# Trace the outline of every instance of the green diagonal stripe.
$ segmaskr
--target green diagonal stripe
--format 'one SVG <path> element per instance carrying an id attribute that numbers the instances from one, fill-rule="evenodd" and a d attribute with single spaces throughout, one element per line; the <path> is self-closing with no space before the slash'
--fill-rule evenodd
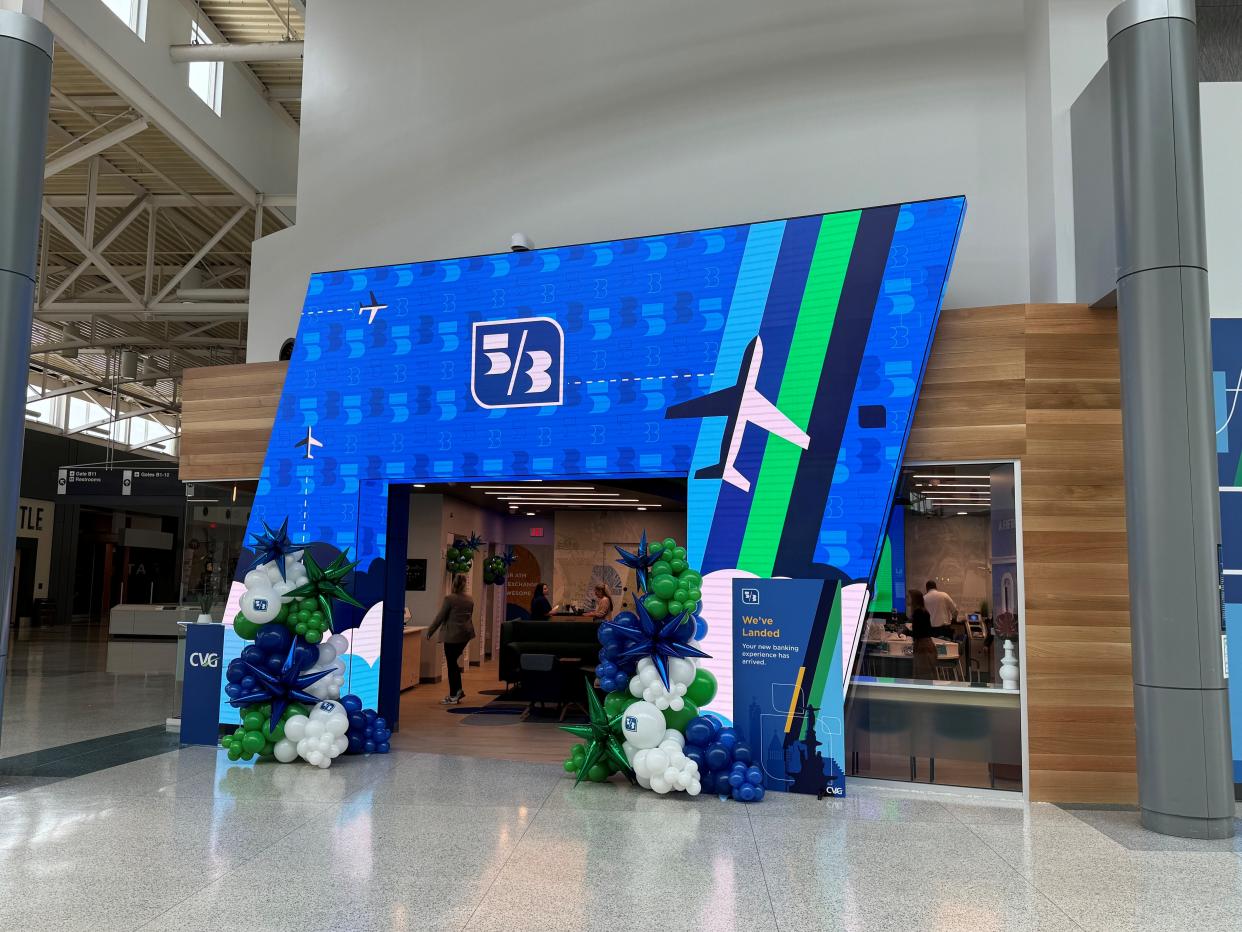
<path id="1" fill-rule="evenodd" d="M 822 708 L 822 700 L 827 678 L 831 670 L 842 627 L 842 585 L 838 581 L 829 619 L 828 626 L 820 646 L 820 653 L 815 666 L 815 674 L 809 688 L 806 692 L 807 702 L 818 709 Z"/>
<path id="2" fill-rule="evenodd" d="M 825 216 L 819 232 L 776 406 L 803 430 L 808 425 L 861 213 L 857 211 Z M 771 574 L 802 449 L 784 439 L 770 435 L 765 438 L 765 447 L 737 566 L 765 578 Z"/>

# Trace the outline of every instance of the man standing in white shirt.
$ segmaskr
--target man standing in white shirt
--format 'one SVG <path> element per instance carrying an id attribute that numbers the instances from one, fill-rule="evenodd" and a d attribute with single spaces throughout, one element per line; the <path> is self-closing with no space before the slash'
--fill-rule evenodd
<path id="1" fill-rule="evenodd" d="M 934 637 L 945 637 L 948 633 L 948 627 L 957 617 L 957 607 L 949 594 L 939 591 L 935 580 L 930 580 L 926 582 L 925 606 L 930 616 L 930 624 Z"/>

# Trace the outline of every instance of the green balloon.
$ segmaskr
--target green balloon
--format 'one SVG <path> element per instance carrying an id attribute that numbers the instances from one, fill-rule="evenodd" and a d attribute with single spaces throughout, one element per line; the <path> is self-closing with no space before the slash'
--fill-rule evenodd
<path id="1" fill-rule="evenodd" d="M 253 754 L 261 752 L 266 742 L 262 734 L 257 731 L 249 731 L 242 740 L 242 747 L 244 751 Z"/>
<path id="2" fill-rule="evenodd" d="M 563 768 L 566 772 L 571 773 L 576 772 L 578 766 L 573 758 L 568 758 L 563 763 Z"/>
<path id="3" fill-rule="evenodd" d="M 319 624 L 323 622 L 325 617 L 323 612 L 319 610 L 316 610 L 311 612 L 309 620 Z"/>
<path id="4" fill-rule="evenodd" d="M 298 611 L 295 619 L 297 623 L 306 624 L 310 619 L 312 613 L 304 609 Z"/>
<path id="5" fill-rule="evenodd" d="M 284 738 L 284 719 L 279 720 L 275 729 L 271 729 L 270 717 L 263 722 L 260 732 L 267 741 L 273 744 Z"/>
<path id="6" fill-rule="evenodd" d="M 685 610 L 682 602 L 675 599 L 668 603 L 668 611 L 670 616 L 677 616 L 682 614 Z"/>
<path id="7" fill-rule="evenodd" d="M 668 617 L 669 611 L 668 604 L 663 600 L 654 596 L 648 596 L 643 604 L 646 610 L 653 620 L 660 621 Z"/>
<path id="8" fill-rule="evenodd" d="M 663 549 L 662 542 L 653 542 L 649 545 L 648 550 L 649 554 L 654 555 L 661 553 Z"/>
<path id="9" fill-rule="evenodd" d="M 300 703 L 290 703 L 282 715 L 282 720 L 286 720 L 294 715 L 304 715 L 308 716 L 310 711 L 309 707 Z"/>
<path id="10" fill-rule="evenodd" d="M 685 547 L 677 546 L 673 552 L 673 556 L 677 559 L 685 560 L 687 555 L 687 551 Z"/>
<path id="11" fill-rule="evenodd" d="M 294 630 L 296 634 L 304 637 L 307 633 L 308 629 L 306 623 L 299 623 L 295 626 Z"/>
<path id="12" fill-rule="evenodd" d="M 227 756 L 230 761 L 236 761 L 240 759 L 242 751 L 241 747 L 236 745 L 230 745 L 227 750 Z"/>
<path id="13" fill-rule="evenodd" d="M 689 601 L 689 593 L 686 587 L 679 585 L 672 597 L 676 601 L 684 603 Z"/>
<path id="14" fill-rule="evenodd" d="M 318 629 L 311 629 L 306 631 L 304 637 L 309 644 L 317 644 L 322 640 L 323 632 Z"/>
<path id="15" fill-rule="evenodd" d="M 454 563 L 460 558 L 460 553 L 458 549 L 453 547 L 449 547 L 446 553 L 447 562 Z"/>
<path id="16" fill-rule="evenodd" d="M 679 583 L 683 584 L 689 588 L 701 588 L 702 580 L 701 574 L 696 571 L 688 568 L 685 572 L 680 575 L 678 579 Z"/>
<path id="17" fill-rule="evenodd" d="M 718 688 L 717 679 L 711 671 L 700 667 L 696 672 L 694 680 L 687 690 L 685 699 L 700 707 L 707 705 L 715 698 Z"/>
<path id="18" fill-rule="evenodd" d="M 699 715 L 698 706 L 687 697 L 680 712 L 669 709 L 663 711 L 667 727 L 684 733 L 685 728 L 691 720 Z"/>
<path id="19" fill-rule="evenodd" d="M 606 781 L 611 774 L 608 770 L 602 763 L 595 763 L 586 773 L 585 778 L 590 781 L 600 783 Z"/>
<path id="20" fill-rule="evenodd" d="M 671 575 L 672 571 L 670 562 L 666 560 L 659 560 L 652 566 L 650 571 L 652 578 L 664 575 Z"/>
<path id="21" fill-rule="evenodd" d="M 652 591 L 656 597 L 666 600 L 672 598 L 677 587 L 676 581 L 670 574 L 661 574 L 653 579 L 651 583 Z"/>
<path id="22" fill-rule="evenodd" d="M 626 707 L 639 700 L 626 690 L 617 690 L 606 694 L 604 701 L 604 708 L 607 715 L 610 719 L 615 717 L 621 713 Z"/>
<path id="23" fill-rule="evenodd" d="M 678 558 L 670 561 L 670 566 L 673 574 L 679 576 L 687 570 L 688 566 L 687 562 L 683 559 Z"/>
<path id="24" fill-rule="evenodd" d="M 239 613 L 235 618 L 233 627 L 236 635 L 244 640 L 253 640 L 258 632 L 259 625 L 249 620 Z"/>
<path id="25" fill-rule="evenodd" d="M 695 603 L 702 602 L 702 590 L 696 587 L 688 589 L 688 597 L 685 601 L 689 601 Z"/>
<path id="26" fill-rule="evenodd" d="M 677 546 L 675 539 L 671 537 L 666 537 L 662 543 L 663 550 L 674 550 Z"/>
<path id="27" fill-rule="evenodd" d="M 263 718 L 261 714 L 257 712 L 247 712 L 242 718 L 243 726 L 246 732 L 254 732 L 259 730 L 263 723 Z"/>

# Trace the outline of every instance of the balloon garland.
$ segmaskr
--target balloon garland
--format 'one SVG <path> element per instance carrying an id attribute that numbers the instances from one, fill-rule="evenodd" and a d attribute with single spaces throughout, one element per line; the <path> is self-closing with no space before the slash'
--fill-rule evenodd
<path id="1" fill-rule="evenodd" d="M 472 568 L 475 554 L 481 547 L 484 541 L 477 534 L 472 532 L 471 536 L 467 539 L 458 538 L 446 552 L 446 570 L 453 575 L 464 575 L 469 574 Z"/>
<path id="2" fill-rule="evenodd" d="M 736 732 L 702 709 L 714 700 L 719 688 L 715 676 L 698 662 L 709 656 L 697 645 L 707 633 L 707 624 L 700 615 L 702 575 L 687 563 L 687 551 L 672 538 L 649 544 L 644 531 L 636 553 L 618 547 L 619 563 L 634 570 L 639 593 L 633 612 L 623 612 L 599 626 L 600 653 L 595 677 L 605 693 L 602 703 L 588 682 L 589 724 L 560 727 L 585 741 L 572 747 L 563 767 L 580 781 L 603 782 L 618 770 L 640 786 L 661 794 L 682 790 L 693 797 L 703 791 L 749 803 L 764 798 L 763 775 L 748 747 L 737 740 Z M 617 757 L 608 736 L 619 740 L 625 764 Z"/>
<path id="3" fill-rule="evenodd" d="M 386 722 L 373 710 L 364 710 L 357 696 L 340 696 L 345 683 L 347 640 L 342 634 L 332 634 L 334 601 L 362 607 L 341 584 L 356 565 L 341 553 L 327 567 L 320 567 L 305 545 L 294 546 L 287 535 L 287 520 L 276 530 L 264 523 L 264 533 L 255 535 L 256 557 L 244 579 L 245 591 L 232 629 L 243 640 L 250 641 L 226 668 L 224 691 L 231 705 L 240 710 L 242 724 L 220 742 L 229 759 L 289 762 L 300 759 L 325 769 L 342 753 L 387 753 L 391 734 Z"/>
<path id="4" fill-rule="evenodd" d="M 485 585 L 504 585 L 509 568 L 517 558 L 511 546 L 504 554 L 496 554 L 488 558 L 483 565 L 484 581 Z"/>

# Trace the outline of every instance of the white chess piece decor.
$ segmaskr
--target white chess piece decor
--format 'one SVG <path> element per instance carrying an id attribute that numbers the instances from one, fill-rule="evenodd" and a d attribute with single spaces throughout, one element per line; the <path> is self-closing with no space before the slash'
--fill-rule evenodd
<path id="1" fill-rule="evenodd" d="M 1019 689 L 1019 667 L 1013 642 L 1007 639 L 1003 643 L 1004 652 L 999 671 L 1003 686 L 1008 689 Z"/>

